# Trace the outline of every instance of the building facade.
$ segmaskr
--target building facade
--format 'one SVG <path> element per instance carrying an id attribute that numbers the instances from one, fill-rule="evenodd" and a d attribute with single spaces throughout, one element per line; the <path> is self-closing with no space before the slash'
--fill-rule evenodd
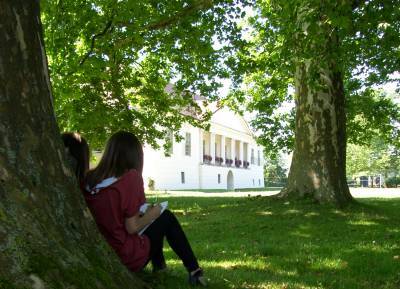
<path id="1" fill-rule="evenodd" d="M 263 169 L 264 163 L 262 147 L 258 146 L 246 121 L 240 116 L 225 108 L 217 111 L 212 115 L 209 132 L 190 125 L 184 125 L 179 133 L 184 139 L 180 142 L 175 142 L 171 133 L 170 137 L 173 144 L 167 156 L 163 149 L 155 150 L 148 146 L 144 146 L 144 167 L 143 174 L 145 186 L 153 181 L 155 190 L 214 189 L 226 189 L 230 190 L 244 188 L 257 188 L 264 187 L 264 178 Z"/>

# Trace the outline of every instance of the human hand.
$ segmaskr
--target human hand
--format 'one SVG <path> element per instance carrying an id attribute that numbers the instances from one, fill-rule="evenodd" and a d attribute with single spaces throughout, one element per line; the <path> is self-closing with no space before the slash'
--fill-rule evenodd
<path id="1" fill-rule="evenodd" d="M 160 216 L 161 212 L 161 208 L 160 204 L 155 204 L 148 208 L 147 212 L 148 214 L 151 218 L 151 219 L 155 219 Z"/>

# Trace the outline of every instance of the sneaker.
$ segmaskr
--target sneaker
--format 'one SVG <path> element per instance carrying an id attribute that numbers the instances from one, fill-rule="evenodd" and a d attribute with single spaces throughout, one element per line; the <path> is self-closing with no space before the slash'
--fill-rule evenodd
<path id="1" fill-rule="evenodd" d="M 193 286 L 207 286 L 206 278 L 203 275 L 203 271 L 200 267 L 198 270 L 196 270 L 194 274 L 189 273 L 189 284 Z"/>

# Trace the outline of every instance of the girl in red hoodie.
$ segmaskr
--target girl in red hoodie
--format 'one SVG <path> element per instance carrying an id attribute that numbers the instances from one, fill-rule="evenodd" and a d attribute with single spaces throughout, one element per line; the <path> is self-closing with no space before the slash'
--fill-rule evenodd
<path id="1" fill-rule="evenodd" d="M 180 225 L 174 214 L 167 209 L 162 212 L 159 205 L 151 206 L 142 214 L 139 208 L 146 202 L 142 177 L 143 161 L 143 153 L 142 146 L 134 134 L 126 132 L 118 132 L 110 138 L 98 166 L 87 173 L 84 193 L 87 204 L 102 234 L 118 255 L 123 263 L 132 271 L 140 271 L 150 260 L 153 266 L 153 272 L 165 269 L 166 265 L 163 253 L 163 240 L 165 236 L 173 250 L 181 259 L 189 274 L 189 283 L 193 285 L 206 285 L 202 270 Z M 142 234 L 138 233 L 149 224 Z"/>

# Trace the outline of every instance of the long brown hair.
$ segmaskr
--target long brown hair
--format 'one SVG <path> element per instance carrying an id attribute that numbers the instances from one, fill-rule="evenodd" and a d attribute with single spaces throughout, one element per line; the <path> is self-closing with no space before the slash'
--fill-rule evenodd
<path id="1" fill-rule="evenodd" d="M 62 138 L 63 142 L 74 162 L 71 164 L 74 170 L 76 176 L 79 182 L 83 181 L 89 169 L 89 147 L 87 141 L 79 134 L 75 132 L 66 132 L 62 134 Z"/>
<path id="2" fill-rule="evenodd" d="M 136 169 L 141 175 L 143 168 L 143 151 L 141 143 L 135 135 L 131 133 L 123 131 L 120 131 L 111 136 L 107 143 L 104 153 L 97 167 L 89 172 L 87 175 L 87 184 L 91 188 L 105 179 L 111 177 L 119 177 L 129 170 L 132 169 Z"/>

